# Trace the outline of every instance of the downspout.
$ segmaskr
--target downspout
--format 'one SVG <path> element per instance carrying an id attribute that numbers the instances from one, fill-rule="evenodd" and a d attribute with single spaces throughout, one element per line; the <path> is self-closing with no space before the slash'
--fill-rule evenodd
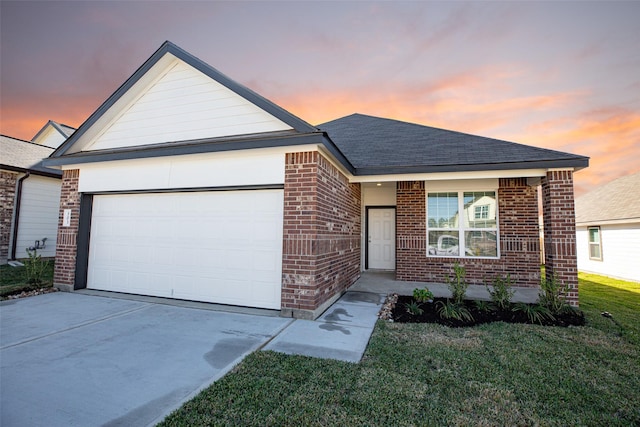
<path id="1" fill-rule="evenodd" d="M 17 183 L 16 196 L 16 200 L 14 210 L 15 210 L 14 221 L 14 230 L 12 238 L 11 260 L 16 260 L 16 250 L 18 234 L 19 226 L 20 209 L 22 192 L 23 181 L 30 176 L 30 172 L 28 170 L 25 175 L 19 179 Z"/>

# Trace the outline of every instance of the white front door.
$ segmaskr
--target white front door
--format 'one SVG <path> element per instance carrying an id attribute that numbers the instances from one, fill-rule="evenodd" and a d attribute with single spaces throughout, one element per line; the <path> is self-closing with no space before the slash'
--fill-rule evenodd
<path id="1" fill-rule="evenodd" d="M 368 213 L 368 269 L 376 269 L 395 270 L 395 243 L 396 239 L 395 226 L 395 209 L 391 208 L 369 208 Z"/>

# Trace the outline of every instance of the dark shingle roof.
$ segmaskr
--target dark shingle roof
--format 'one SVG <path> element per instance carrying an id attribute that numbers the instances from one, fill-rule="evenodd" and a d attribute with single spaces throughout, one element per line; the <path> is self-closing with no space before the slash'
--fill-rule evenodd
<path id="1" fill-rule="evenodd" d="M 635 174 L 623 176 L 599 187 L 575 199 L 576 219 L 576 223 L 581 224 L 614 221 L 640 222 L 640 178 L 640 172 Z"/>
<path id="2" fill-rule="evenodd" d="M 4 135 L 0 135 L 0 168 L 18 171 L 29 171 L 38 174 L 50 176 L 62 176 L 62 171 L 48 168 L 42 165 L 42 160 L 50 155 L 55 149 L 46 146 L 10 137 Z"/>
<path id="3" fill-rule="evenodd" d="M 553 167 L 571 167 L 582 168 L 588 166 L 588 157 L 582 156 L 452 131 L 394 120 L 358 114 L 352 114 L 317 126 L 326 133 L 356 169 L 358 175 L 394 173 L 465 171 L 519 169 Z"/>

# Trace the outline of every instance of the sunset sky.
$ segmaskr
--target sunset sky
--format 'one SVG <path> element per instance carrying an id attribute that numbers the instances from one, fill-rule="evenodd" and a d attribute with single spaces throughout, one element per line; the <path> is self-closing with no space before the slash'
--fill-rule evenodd
<path id="1" fill-rule="evenodd" d="M 590 168 L 576 173 L 576 192 L 580 194 L 596 185 L 640 170 L 640 2 L 175 2 L 56 2 L 0 2 L 0 133 L 29 141 L 49 119 L 77 127 L 167 39 L 313 125 L 356 112 L 397 119 L 590 156 Z"/>

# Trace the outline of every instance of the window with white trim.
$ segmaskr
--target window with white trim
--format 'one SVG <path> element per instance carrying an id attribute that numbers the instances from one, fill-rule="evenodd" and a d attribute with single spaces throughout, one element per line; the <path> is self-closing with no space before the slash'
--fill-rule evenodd
<path id="1" fill-rule="evenodd" d="M 428 256 L 453 257 L 470 257 L 495 258 L 499 257 L 498 248 L 498 236 L 497 203 L 496 191 L 458 191 L 454 192 L 427 192 L 427 224 Z"/>
<path id="2" fill-rule="evenodd" d="M 588 230 L 589 254 L 589 258 L 592 260 L 602 261 L 602 251 L 601 234 L 601 230 L 599 226 L 595 227 L 589 227 Z"/>

